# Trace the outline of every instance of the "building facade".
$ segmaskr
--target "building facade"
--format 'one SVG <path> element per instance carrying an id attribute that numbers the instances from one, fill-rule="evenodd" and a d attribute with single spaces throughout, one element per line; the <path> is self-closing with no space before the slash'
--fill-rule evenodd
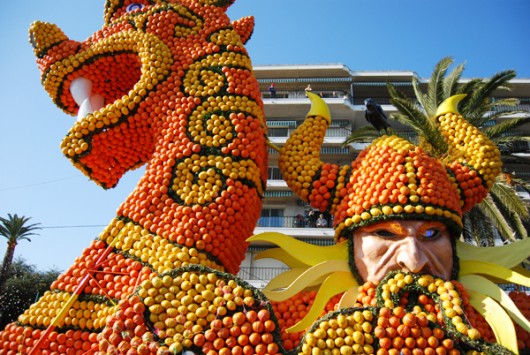
<path id="1" fill-rule="evenodd" d="M 370 98 L 381 105 L 388 117 L 397 110 L 391 105 L 387 87 L 387 81 L 409 97 L 415 97 L 411 81 L 416 74 L 410 71 L 353 71 L 343 64 L 322 64 L 320 65 L 276 65 L 254 66 L 255 74 L 259 81 L 263 99 L 270 141 L 278 146 L 282 146 L 295 128 L 303 121 L 310 107 L 310 103 L 304 92 L 308 89 L 324 98 L 330 110 L 332 122 L 328 129 L 321 151 L 321 161 L 342 165 L 351 163 L 366 144 L 358 144 L 342 147 L 343 143 L 352 131 L 368 124 L 364 116 L 364 100 Z M 321 216 L 326 220 L 327 227 L 317 227 L 316 220 L 320 213 L 298 198 L 287 186 L 280 173 L 277 152 L 271 149 L 269 159 L 269 168 L 268 179 L 261 217 L 255 229 L 255 234 L 272 231 L 280 232 L 317 245 L 331 245 L 333 241 L 332 216 L 326 215 Z M 251 244 L 238 276 L 259 288 L 264 287 L 270 279 L 288 269 L 282 263 L 269 259 L 257 260 L 256 255 L 271 245 Z M 513 87 L 511 91 L 499 91 L 494 98 L 518 98 L 521 104 L 516 109 L 530 111 L 530 79 L 514 79 L 512 83 Z M 519 161 L 504 161 L 506 171 L 514 172 L 517 177 L 530 181 L 530 164 L 523 164 Z M 530 147 L 528 142 L 515 142 L 514 147 L 522 157 L 530 157 Z M 393 129 L 414 138 L 414 133 L 395 121 L 389 121 Z M 515 133 L 519 135 L 530 135 L 530 125 Z M 427 86 L 429 80 L 419 78 L 422 85 Z M 273 83 L 274 90 L 268 90 Z"/>

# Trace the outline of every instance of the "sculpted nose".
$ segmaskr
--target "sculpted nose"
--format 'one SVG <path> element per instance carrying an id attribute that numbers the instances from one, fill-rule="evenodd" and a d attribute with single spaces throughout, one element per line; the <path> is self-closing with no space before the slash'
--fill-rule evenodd
<path id="1" fill-rule="evenodd" d="M 398 252 L 396 256 L 396 261 L 403 272 L 404 271 L 415 273 L 419 273 L 425 270 L 428 263 L 428 260 L 426 256 L 422 251 L 420 245 L 421 242 L 417 240 L 417 238 L 411 236 L 405 238 L 401 241 L 402 245 L 400 245 Z"/>

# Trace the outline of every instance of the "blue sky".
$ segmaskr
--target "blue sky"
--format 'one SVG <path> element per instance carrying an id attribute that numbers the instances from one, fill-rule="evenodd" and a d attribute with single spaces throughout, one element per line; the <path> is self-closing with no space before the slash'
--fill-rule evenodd
<path id="1" fill-rule="evenodd" d="M 452 56 L 456 63 L 466 63 L 465 77 L 489 77 L 508 68 L 516 70 L 519 78 L 530 78 L 530 3 L 526 0 L 447 0 L 443 1 L 427 0 L 238 0 L 228 11 L 232 19 L 252 15 L 257 19 L 254 34 L 247 46 L 254 64 L 306 64 L 341 63 L 356 71 L 371 70 L 412 70 L 422 77 L 429 77 L 433 67 L 442 57 Z M 41 85 L 32 50 L 28 42 L 28 27 L 33 20 L 57 23 L 71 39 L 84 40 L 102 26 L 104 0 L 29 0 L 4 2 L 0 13 L 1 45 L 0 66 L 2 78 L 0 86 L 1 127 L 0 150 L 2 154 L 0 176 L 0 216 L 6 217 L 8 213 L 23 215 L 44 227 L 31 241 L 18 244 L 15 256 L 21 256 L 41 270 L 55 268 L 64 271 L 115 215 L 115 211 L 133 189 L 144 169 L 128 173 L 114 190 L 103 190 L 85 177 L 60 153 L 59 144 L 75 120 L 55 107 Z M 0 258 L 5 253 L 6 245 L 4 238 L 0 242 Z"/>

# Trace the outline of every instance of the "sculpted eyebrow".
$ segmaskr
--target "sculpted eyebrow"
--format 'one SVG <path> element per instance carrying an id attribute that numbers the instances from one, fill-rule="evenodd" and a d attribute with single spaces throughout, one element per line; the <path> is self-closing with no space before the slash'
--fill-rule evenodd
<path id="1" fill-rule="evenodd" d="M 384 230 L 397 234 L 402 234 L 405 232 L 403 227 L 398 223 L 394 221 L 388 221 L 390 222 L 386 222 L 379 224 L 371 225 L 363 228 L 364 233 L 365 232 L 372 233 L 376 231 L 383 230 Z"/>

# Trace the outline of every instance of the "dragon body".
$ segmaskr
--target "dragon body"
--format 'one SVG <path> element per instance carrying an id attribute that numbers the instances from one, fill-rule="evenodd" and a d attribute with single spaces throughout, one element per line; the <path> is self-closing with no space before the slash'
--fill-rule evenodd
<path id="1" fill-rule="evenodd" d="M 68 114 L 77 115 L 77 120 L 60 145 L 64 155 L 93 181 L 105 188 L 113 188 L 128 170 L 147 164 L 145 174 L 102 233 L 53 284 L 49 291 L 1 333 L 1 339 L 8 339 L 0 347 L 0 353 L 29 353 L 47 329 L 54 328 L 39 345 L 39 351 L 75 348 L 55 341 L 58 334 L 67 334 L 66 339 L 73 339 L 72 330 L 80 331 L 91 349 L 99 342 L 88 342 L 90 334 L 99 334 L 105 328 L 106 317 L 113 314 L 119 302 L 127 298 L 144 281 L 168 271 L 193 264 L 231 274 L 237 273 L 261 210 L 261 202 L 266 182 L 268 156 L 265 121 L 260 93 L 244 43 L 249 39 L 253 29 L 253 17 L 231 22 L 225 12 L 232 1 L 200 0 L 165 1 L 155 0 L 126 1 L 110 0 L 105 2 L 104 27 L 82 43 L 71 40 L 54 24 L 34 22 L 30 30 L 30 37 L 41 73 L 42 84 L 56 105 Z M 25 338 L 15 338 L 23 332 Z"/>

